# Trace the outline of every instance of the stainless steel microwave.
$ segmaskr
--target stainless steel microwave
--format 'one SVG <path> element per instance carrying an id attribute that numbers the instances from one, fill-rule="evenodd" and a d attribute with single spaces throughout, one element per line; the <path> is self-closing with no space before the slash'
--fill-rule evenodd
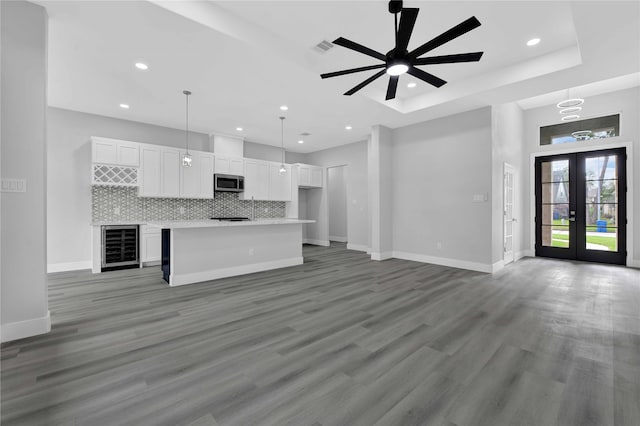
<path id="1" fill-rule="evenodd" d="M 214 174 L 214 192 L 244 192 L 244 177 L 236 175 Z"/>

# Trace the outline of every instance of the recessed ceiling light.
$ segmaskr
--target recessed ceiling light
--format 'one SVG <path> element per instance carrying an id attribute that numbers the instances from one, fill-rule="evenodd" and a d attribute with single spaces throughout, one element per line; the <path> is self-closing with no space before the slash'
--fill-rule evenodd
<path id="1" fill-rule="evenodd" d="M 407 84 L 408 89 L 409 88 L 413 88 L 416 87 L 417 84 L 415 82 L 411 82 Z"/>
<path id="2" fill-rule="evenodd" d="M 236 130 L 239 131 L 243 131 L 243 128 L 241 127 L 236 127 Z"/>
<path id="3" fill-rule="evenodd" d="M 352 126 L 348 125 L 346 126 L 345 127 L 346 130 L 351 130 L 352 128 Z"/>
<path id="4" fill-rule="evenodd" d="M 304 142 L 304 140 L 298 140 L 299 145 L 300 144 L 303 144 Z"/>
<path id="5" fill-rule="evenodd" d="M 137 62 L 135 65 L 135 67 L 141 70 L 148 70 L 148 65 L 144 63 L 140 62 Z"/>
<path id="6" fill-rule="evenodd" d="M 128 109 L 131 107 L 127 104 L 121 103 L 119 106 L 124 109 Z"/>
<path id="7" fill-rule="evenodd" d="M 534 38 L 530 40 L 525 44 L 528 46 L 534 46 L 538 44 L 541 40 L 540 38 Z"/>
<path id="8" fill-rule="evenodd" d="M 288 110 L 288 106 L 284 105 L 280 106 L 280 108 L 282 111 L 286 111 Z"/>
<path id="9" fill-rule="evenodd" d="M 578 119 L 580 116 L 576 114 L 572 114 L 574 115 L 568 115 L 561 118 L 562 121 L 569 121 Z"/>

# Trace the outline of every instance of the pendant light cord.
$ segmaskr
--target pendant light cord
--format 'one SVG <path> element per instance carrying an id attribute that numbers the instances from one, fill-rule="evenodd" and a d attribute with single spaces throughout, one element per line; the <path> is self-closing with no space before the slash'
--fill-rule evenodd
<path id="1" fill-rule="evenodd" d="M 186 150 L 187 156 L 189 153 L 189 134 L 188 130 L 189 118 L 189 103 L 188 99 L 191 94 L 191 92 L 186 90 L 182 92 L 184 93 L 186 97 L 186 129 L 185 133 L 186 139 Z"/>
<path id="2" fill-rule="evenodd" d="M 285 117 L 280 117 L 281 121 L 281 139 L 282 157 L 282 163 L 284 166 L 284 125 L 284 121 Z"/>

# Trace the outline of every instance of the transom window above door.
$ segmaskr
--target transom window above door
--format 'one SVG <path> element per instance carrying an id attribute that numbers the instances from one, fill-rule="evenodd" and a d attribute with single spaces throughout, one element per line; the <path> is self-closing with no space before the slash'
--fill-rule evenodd
<path id="1" fill-rule="evenodd" d="M 540 145 L 550 145 L 613 137 L 619 136 L 620 132 L 619 126 L 620 118 L 620 113 L 606 116 L 560 123 L 558 124 L 540 127 Z"/>

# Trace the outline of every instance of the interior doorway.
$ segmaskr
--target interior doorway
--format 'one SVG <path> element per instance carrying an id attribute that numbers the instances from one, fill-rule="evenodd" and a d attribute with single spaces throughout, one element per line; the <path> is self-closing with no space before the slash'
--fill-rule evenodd
<path id="1" fill-rule="evenodd" d="M 346 173 L 346 165 L 327 168 L 327 189 L 328 211 L 328 219 L 329 241 L 341 242 L 346 243 L 348 234 L 347 208 Z"/>
<path id="2" fill-rule="evenodd" d="M 513 166 L 507 163 L 504 163 L 503 188 L 503 244 L 503 260 L 505 265 L 514 261 L 514 230 L 515 226 L 514 225 L 517 220 L 514 216 L 515 182 L 515 170 Z"/>
<path id="3" fill-rule="evenodd" d="M 536 234 L 535 253 L 540 256 L 626 265 L 626 210 L 626 148 L 612 149 L 538 157 L 535 162 Z"/>

